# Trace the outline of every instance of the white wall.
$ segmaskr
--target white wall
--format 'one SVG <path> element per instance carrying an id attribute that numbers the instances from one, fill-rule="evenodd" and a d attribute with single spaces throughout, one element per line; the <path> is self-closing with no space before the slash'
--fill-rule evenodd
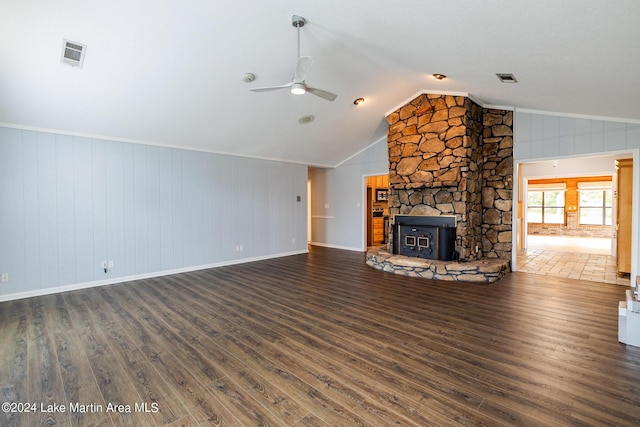
<path id="1" fill-rule="evenodd" d="M 530 162 L 522 164 L 521 173 L 523 180 L 529 179 L 557 177 L 563 178 L 581 176 L 598 176 L 611 175 L 615 174 L 615 159 L 625 156 L 607 155 L 605 156 L 584 157 L 576 158 L 562 158 L 550 160 Z"/>
<path id="2" fill-rule="evenodd" d="M 364 251 L 365 247 L 364 234 L 366 201 L 364 197 L 364 176 L 388 174 L 387 138 L 379 141 L 337 167 L 330 169 L 310 169 L 309 176 L 311 184 L 311 243 L 319 245 L 351 250 Z"/>
<path id="3" fill-rule="evenodd" d="M 229 156 L 201 152 L 0 127 L 0 273 L 9 273 L 9 283 L 0 283 L 0 300 L 5 300 L 100 284 L 307 251 L 307 166 Z M 114 268 L 106 274 L 101 267 L 101 260 L 114 260 Z"/>
<path id="4" fill-rule="evenodd" d="M 527 112 L 516 110 L 514 128 L 514 162 L 520 165 L 541 160 L 558 159 L 558 165 L 565 170 L 578 171 L 580 164 L 568 159 L 575 158 L 582 158 L 582 171 L 588 175 L 600 168 L 597 164 L 598 160 L 590 157 L 611 156 L 634 157 L 634 183 L 638 183 L 633 190 L 634 234 L 632 244 L 632 276 L 637 275 L 640 262 L 638 247 L 640 237 L 640 123 L 632 123 Z M 514 204 L 518 195 L 514 194 Z M 549 162 L 544 167 L 549 168 Z"/>

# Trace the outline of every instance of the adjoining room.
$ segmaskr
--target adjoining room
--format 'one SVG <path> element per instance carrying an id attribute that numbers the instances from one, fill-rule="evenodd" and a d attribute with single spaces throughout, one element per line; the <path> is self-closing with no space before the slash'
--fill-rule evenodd
<path id="1" fill-rule="evenodd" d="M 14 0 L 0 6 L 0 426 L 140 427 L 617 426 L 640 425 L 640 26 L 640 0 L 403 1 L 375 0 L 328 1 Z"/>
<path id="2" fill-rule="evenodd" d="M 633 161 L 630 155 L 619 154 L 589 158 L 571 158 L 523 164 L 519 170 L 522 195 L 519 201 L 519 241 L 517 259 L 518 270 L 536 274 L 585 280 L 630 286 L 631 243 L 629 239 L 632 222 L 631 212 L 633 195 L 632 174 Z"/>

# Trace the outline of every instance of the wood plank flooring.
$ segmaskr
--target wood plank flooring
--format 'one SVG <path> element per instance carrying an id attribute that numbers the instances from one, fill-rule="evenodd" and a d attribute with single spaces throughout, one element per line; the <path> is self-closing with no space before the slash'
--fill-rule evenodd
<path id="1" fill-rule="evenodd" d="M 617 303 L 624 298 L 624 286 L 514 273 L 494 284 L 480 285 L 407 278 L 367 268 L 361 253 L 314 247 L 307 254 L 8 302 L 0 303 L 0 402 L 30 403 L 31 413 L 0 412 L 0 426 L 58 425 L 63 426 L 341 426 L 431 425 L 546 426 L 567 425 L 620 426 L 640 424 L 640 349 L 617 343 Z"/>

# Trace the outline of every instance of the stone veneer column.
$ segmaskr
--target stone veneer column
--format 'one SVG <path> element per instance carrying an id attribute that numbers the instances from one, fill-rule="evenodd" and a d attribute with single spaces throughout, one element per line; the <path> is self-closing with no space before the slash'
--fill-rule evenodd
<path id="1" fill-rule="evenodd" d="M 486 108 L 483 112 L 483 122 L 484 128 L 482 148 L 483 157 L 482 164 L 482 202 L 483 208 L 482 243 L 484 256 L 511 259 L 512 247 L 512 227 L 513 163 L 513 112 Z"/>
<path id="2" fill-rule="evenodd" d="M 506 200 L 512 201 L 506 191 L 511 191 L 512 152 L 502 159 L 512 147 L 511 128 L 512 113 L 499 110 L 484 110 L 468 98 L 460 96 L 423 94 L 387 116 L 388 124 L 389 182 L 390 186 L 389 215 L 455 215 L 457 223 L 457 247 L 461 259 L 469 261 L 483 257 L 483 252 L 492 257 L 510 257 L 510 242 L 505 241 L 507 228 L 511 228 L 510 219 L 511 207 L 504 204 Z M 486 191 L 487 203 L 483 202 L 485 184 L 489 185 L 493 192 Z M 489 145 L 485 151 L 482 138 L 487 138 Z M 507 175 L 510 182 L 504 182 Z"/>

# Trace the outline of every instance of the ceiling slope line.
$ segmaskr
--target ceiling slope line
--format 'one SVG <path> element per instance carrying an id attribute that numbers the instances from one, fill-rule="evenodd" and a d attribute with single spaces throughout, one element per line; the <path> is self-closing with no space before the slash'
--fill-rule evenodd
<path id="1" fill-rule="evenodd" d="M 159 147 L 164 148 L 178 149 L 188 151 L 205 153 L 251 159 L 310 166 L 324 168 L 333 168 L 334 166 L 327 164 L 314 164 L 304 161 L 288 160 L 272 157 L 235 153 L 197 148 L 173 144 L 127 138 L 87 133 L 47 128 L 3 122 L 0 122 L 0 127 L 22 130 L 55 134 L 68 136 L 126 143 Z"/>
<path id="2" fill-rule="evenodd" d="M 371 143 L 366 146 L 360 150 L 341 161 L 331 168 L 337 168 L 341 166 L 362 153 L 384 140 L 385 142 L 387 139 L 387 135 L 385 135 Z"/>

